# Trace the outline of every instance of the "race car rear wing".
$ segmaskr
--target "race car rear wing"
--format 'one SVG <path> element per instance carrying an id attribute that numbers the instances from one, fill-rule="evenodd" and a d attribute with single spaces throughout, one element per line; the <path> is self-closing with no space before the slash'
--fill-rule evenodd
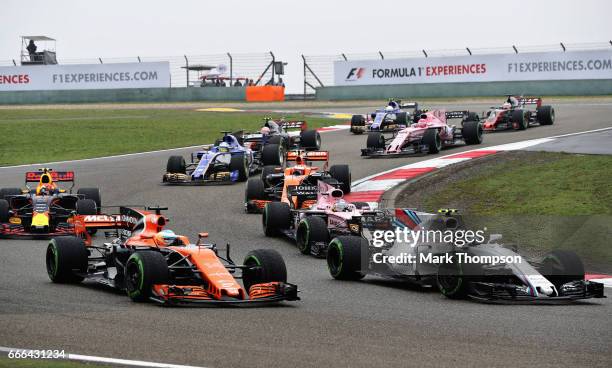
<path id="1" fill-rule="evenodd" d="M 459 110 L 457 111 L 449 111 L 445 112 L 446 119 L 461 119 L 465 117 L 469 114 L 469 111 L 465 110 Z"/>
<path id="2" fill-rule="evenodd" d="M 298 128 L 301 130 L 305 130 L 307 129 L 307 125 L 306 121 L 283 121 L 279 123 L 283 128 L 288 129 L 294 129 Z"/>
<path id="3" fill-rule="evenodd" d="M 542 99 L 539 97 L 522 97 L 518 99 L 518 103 L 521 105 L 535 105 L 538 107 L 540 107 L 542 103 Z"/>
<path id="4" fill-rule="evenodd" d="M 300 155 L 302 159 L 306 161 L 329 161 L 329 151 L 309 151 L 293 150 L 287 152 L 287 156 L 286 161 L 296 161 Z"/>
<path id="5" fill-rule="evenodd" d="M 417 102 L 411 102 L 407 103 L 402 103 L 400 104 L 400 108 L 405 109 L 413 109 L 417 110 L 419 105 L 418 104 Z"/>
<path id="6" fill-rule="evenodd" d="M 43 175 L 50 175 L 52 180 L 56 182 L 74 182 L 75 177 L 75 173 L 72 171 L 50 171 L 46 173 L 42 172 L 26 172 L 25 177 L 25 183 L 34 182 L 39 182 Z"/>

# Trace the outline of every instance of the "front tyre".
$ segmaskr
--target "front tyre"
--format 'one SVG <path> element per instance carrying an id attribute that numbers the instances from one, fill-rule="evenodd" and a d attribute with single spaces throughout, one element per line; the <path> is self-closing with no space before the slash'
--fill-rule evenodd
<path id="1" fill-rule="evenodd" d="M 553 107 L 548 105 L 544 105 L 546 106 L 541 106 L 537 109 L 536 114 L 537 121 L 542 125 L 551 125 L 554 123 L 555 117 L 555 112 Z"/>
<path id="2" fill-rule="evenodd" d="M 439 153 L 442 147 L 442 144 L 439 132 L 437 129 L 427 129 L 423 135 L 422 143 L 428 147 L 428 151 L 430 154 L 434 154 Z"/>
<path id="3" fill-rule="evenodd" d="M 185 159 L 181 156 L 170 156 L 167 162 L 167 170 L 166 168 L 167 173 L 175 173 L 186 174 L 186 164 Z"/>
<path id="4" fill-rule="evenodd" d="M 244 265 L 248 267 L 243 270 L 243 284 L 247 292 L 250 290 L 251 286 L 258 284 L 272 282 L 286 282 L 287 276 L 286 265 L 281 255 L 277 251 L 270 249 L 257 249 L 248 253 L 244 260 Z"/>
<path id="5" fill-rule="evenodd" d="M 166 258 L 159 252 L 152 250 L 148 251 L 137 251 L 130 256 L 126 264 L 126 271 L 125 278 L 127 295 L 135 302 L 143 302 L 148 300 L 152 295 L 152 289 L 155 284 L 167 284 L 169 277 L 169 273 Z"/>
<path id="6" fill-rule="evenodd" d="M 372 132 L 370 133 L 369 133 L 367 138 L 366 147 L 369 149 L 375 150 L 384 149 L 385 147 L 385 139 L 381 132 Z"/>
<path id="7" fill-rule="evenodd" d="M 237 182 L 243 182 L 247 181 L 248 177 L 248 173 L 249 173 L 247 165 L 247 160 L 243 154 L 237 154 L 231 156 L 229 167 L 230 172 L 238 171 L 238 175 Z"/>
<path id="8" fill-rule="evenodd" d="M 555 250 L 543 256 L 541 273 L 552 283 L 559 289 L 561 285 L 570 282 L 580 280 L 584 280 L 585 275 L 584 266 L 579 256 L 574 252 L 566 250 Z"/>
<path id="9" fill-rule="evenodd" d="M 364 240 L 360 237 L 356 236 L 339 236 L 331 241 L 328 246 L 327 261 L 328 269 L 332 277 L 341 280 L 358 280 L 366 276 L 361 269 L 363 244 Z"/>
<path id="10" fill-rule="evenodd" d="M 270 202 L 265 205 L 263 212 L 262 219 L 263 228 L 265 236 L 271 237 L 280 235 L 282 231 L 289 228 L 291 217 L 291 212 L 289 207 L 290 206 L 283 202 Z"/>
<path id="11" fill-rule="evenodd" d="M 464 121 L 462 128 L 462 136 L 466 144 L 471 145 L 481 144 L 483 139 L 483 128 L 481 123 L 477 121 Z"/>
<path id="12" fill-rule="evenodd" d="M 76 237 L 57 237 L 50 240 L 46 253 L 46 266 L 48 275 L 51 281 L 55 283 L 79 283 L 85 278 L 78 273 L 83 274 L 87 272 L 88 262 L 88 251 L 83 240 Z"/>
<path id="13" fill-rule="evenodd" d="M 303 254 L 307 255 L 311 254 L 312 246 L 317 243 L 324 243 L 327 245 L 329 242 L 329 233 L 326 220 L 324 218 L 316 216 L 309 216 L 301 220 L 296 231 L 296 243 L 299 251 Z"/>
<path id="14" fill-rule="evenodd" d="M 453 257 L 451 263 L 441 263 L 438 269 L 436 280 L 436 283 L 439 290 L 443 295 L 451 299 L 458 299 L 463 298 L 467 295 L 468 287 L 468 281 L 464 274 L 462 266 L 458 261 L 457 257 Z"/>

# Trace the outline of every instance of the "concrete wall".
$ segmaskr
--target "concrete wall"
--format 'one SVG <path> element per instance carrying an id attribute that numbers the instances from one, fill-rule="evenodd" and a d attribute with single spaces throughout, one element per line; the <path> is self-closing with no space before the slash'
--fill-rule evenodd
<path id="1" fill-rule="evenodd" d="M 612 79 L 608 80 L 579 80 L 545 81 L 489 82 L 455 83 L 442 83 L 398 85 L 354 86 L 333 86 L 316 88 L 316 100 L 344 100 L 367 99 L 409 98 L 446 97 L 495 96 L 511 93 L 529 95 L 612 95 Z"/>
<path id="2" fill-rule="evenodd" d="M 188 88 L 163 88 L 129 89 L 83 90 L 32 91 L 0 92 L 0 105 L 74 103 L 132 102 L 170 102 L 193 101 L 245 101 L 245 87 L 196 87 Z"/>

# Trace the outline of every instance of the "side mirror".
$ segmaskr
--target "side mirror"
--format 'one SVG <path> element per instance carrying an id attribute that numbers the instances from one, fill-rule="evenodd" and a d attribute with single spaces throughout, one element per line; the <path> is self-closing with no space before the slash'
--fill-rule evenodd
<path id="1" fill-rule="evenodd" d="M 198 237 L 199 239 L 206 238 L 210 235 L 209 234 L 208 232 L 200 232 L 199 234 L 198 232 Z"/>

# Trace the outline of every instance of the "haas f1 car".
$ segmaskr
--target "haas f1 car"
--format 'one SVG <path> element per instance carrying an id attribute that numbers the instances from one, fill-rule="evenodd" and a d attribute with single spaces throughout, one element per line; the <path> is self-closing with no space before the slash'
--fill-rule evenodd
<path id="1" fill-rule="evenodd" d="M 284 149 L 278 144 L 267 144 L 259 151 L 255 151 L 242 145 L 242 138 L 238 133 L 230 134 L 224 131 L 224 136 L 213 145 L 206 145 L 201 150 L 191 154 L 191 161 L 187 164 L 182 156 L 170 156 L 167 162 L 166 172 L 162 178 L 162 183 L 173 185 L 186 185 L 227 184 L 246 181 L 250 175 L 259 172 L 264 165 L 282 165 L 284 161 Z"/>
<path id="2" fill-rule="evenodd" d="M 486 132 L 512 129 L 517 130 L 525 130 L 531 126 L 544 125 L 553 125 L 555 118 L 554 107 L 547 105 L 542 105 L 542 99 L 539 97 L 525 97 L 521 96 L 507 95 L 507 100 L 501 107 L 492 107 L 490 110 L 483 113 L 483 128 Z M 535 106 L 535 110 L 528 108 Z"/>
<path id="3" fill-rule="evenodd" d="M 329 152 L 325 151 L 304 151 L 299 150 L 287 152 L 287 168 L 272 166 L 265 166 L 260 178 L 251 178 L 247 183 L 245 194 L 245 209 L 247 213 L 261 213 L 268 202 L 282 202 L 294 209 L 308 208 L 317 201 L 318 188 L 316 183 L 320 180 L 334 182 L 346 193 L 350 193 L 351 175 L 348 165 L 333 165 L 328 169 Z M 311 162 L 324 162 L 324 167 L 312 166 Z"/>
<path id="4" fill-rule="evenodd" d="M 362 150 L 362 156 L 370 157 L 397 156 L 424 152 L 432 154 L 438 153 L 442 148 L 453 146 L 464 143 L 470 145 L 482 143 L 483 130 L 482 125 L 479 121 L 477 114 L 466 111 L 454 111 L 435 110 L 431 111 L 423 111 L 418 117 L 416 122 L 405 128 L 386 135 L 382 132 L 370 132 L 367 137 L 366 148 Z M 461 127 L 448 124 L 450 119 L 461 119 Z"/>
<path id="5" fill-rule="evenodd" d="M 47 273 L 52 281 L 58 283 L 78 283 L 84 280 L 89 280 L 121 290 L 125 290 L 132 300 L 138 302 L 152 301 L 165 305 L 244 305 L 299 300 L 297 287 L 286 282 L 286 266 L 280 254 L 273 250 L 262 249 L 249 252 L 242 265 L 234 263 L 230 256 L 229 245 L 223 258 L 215 245 L 204 243 L 208 233 L 200 233 L 197 243 L 191 244 L 187 237 L 178 235 L 170 230 L 164 230 L 167 220 L 160 212 L 166 208 L 156 207 L 143 210 L 121 207 L 119 214 L 78 216 L 74 222 L 82 234 L 88 234 L 85 230 L 89 228 L 106 229 L 109 241 L 99 245 L 92 245 L 90 237 L 59 237 L 51 239 L 46 252 Z M 242 286 L 236 281 L 242 277 Z"/>
<path id="6" fill-rule="evenodd" d="M 328 243 L 332 238 L 343 235 L 360 235 L 361 214 L 370 211 L 369 205 L 363 202 L 349 203 L 343 199 L 343 192 L 339 187 L 339 183 L 333 180 L 318 180 L 317 201 L 308 209 L 294 209 L 288 204 L 284 202 L 270 202 L 265 205 L 262 219 L 263 229 L 266 236 L 273 236 L 284 235 L 295 241 L 299 250 L 303 254 L 319 257 L 326 257 Z M 310 192 L 298 192 L 292 195 L 310 196 Z"/>
<path id="7" fill-rule="evenodd" d="M 287 121 L 283 119 L 277 120 L 266 118 L 260 132 L 243 135 L 244 145 L 256 152 L 262 151 L 266 145 L 273 144 L 279 144 L 286 152 L 290 150 L 300 149 L 305 150 L 319 150 L 321 147 L 321 138 L 319 133 L 315 130 L 308 130 L 306 121 Z"/>
<path id="8" fill-rule="evenodd" d="M 420 213 L 409 209 L 379 210 L 370 214 L 363 214 L 361 221 L 361 234 L 335 237 L 328 246 L 327 261 L 331 277 L 342 280 L 358 280 L 370 274 L 426 286 L 434 286 L 448 298 L 469 298 L 479 301 L 493 303 L 540 303 L 551 304 L 583 299 L 605 297 L 602 283 L 585 281 L 583 264 L 579 257 L 571 251 L 561 250 L 552 251 L 540 259 L 529 261 L 514 251 L 500 244 L 501 234 L 492 234 L 485 244 L 483 234 L 480 242 L 476 242 L 478 236 L 459 238 L 464 231 L 463 219 L 453 210 L 444 210 L 437 214 Z M 405 239 L 400 236 L 381 237 L 379 231 L 390 231 L 394 234 L 404 234 L 409 234 Z M 449 230 L 454 236 L 434 234 L 447 234 Z M 464 239 L 462 243 L 450 239 Z"/>
<path id="9" fill-rule="evenodd" d="M 45 168 L 35 172 L 25 172 L 25 188 L 0 188 L 0 237 L 48 237 L 75 234 L 75 229 L 72 220 L 76 214 L 91 215 L 97 214 L 101 206 L 101 196 L 98 188 L 81 188 L 76 193 L 72 192 L 75 176 L 73 171 L 60 172 Z M 69 182 L 73 184 L 67 189 L 60 188 L 58 183 Z M 35 188 L 28 187 L 29 183 L 38 183 Z"/>
<path id="10" fill-rule="evenodd" d="M 360 134 L 371 131 L 380 131 L 389 132 L 404 129 L 416 119 L 418 119 L 420 112 L 418 107 L 418 103 L 414 102 L 410 103 L 403 103 L 399 100 L 391 99 L 387 106 L 372 113 L 368 116 L 360 115 L 353 115 L 351 119 L 350 132 L 354 134 Z"/>

